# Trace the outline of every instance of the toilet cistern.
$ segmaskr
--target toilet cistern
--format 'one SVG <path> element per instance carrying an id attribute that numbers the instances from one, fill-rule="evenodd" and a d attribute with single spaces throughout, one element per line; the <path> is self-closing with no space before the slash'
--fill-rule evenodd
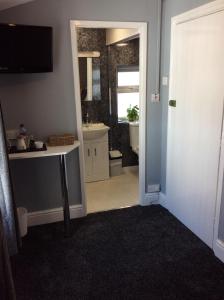
<path id="1" fill-rule="evenodd" d="M 129 122 L 130 139 L 130 145 L 132 149 L 132 151 L 136 153 L 138 156 L 139 154 L 139 121 L 135 121 L 137 122 Z"/>

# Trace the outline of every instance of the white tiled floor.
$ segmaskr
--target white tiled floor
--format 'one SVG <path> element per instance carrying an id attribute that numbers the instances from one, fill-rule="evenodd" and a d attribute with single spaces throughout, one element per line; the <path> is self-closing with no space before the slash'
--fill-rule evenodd
<path id="1" fill-rule="evenodd" d="M 90 183 L 86 183 L 87 203 L 87 211 L 88 213 L 108 210 L 115 209 L 137 205 L 139 203 L 138 196 L 139 183 L 138 182 L 138 173 L 136 170 L 132 170 L 125 173 L 119 176 L 112 177 L 108 180 L 104 181 Z"/>

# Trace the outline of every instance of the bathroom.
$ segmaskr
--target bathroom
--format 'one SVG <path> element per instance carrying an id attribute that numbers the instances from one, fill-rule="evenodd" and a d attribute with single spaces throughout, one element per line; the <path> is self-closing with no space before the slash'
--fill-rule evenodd
<path id="1" fill-rule="evenodd" d="M 139 156 L 139 47 L 139 35 L 131 29 L 128 38 L 114 38 L 124 29 L 85 28 L 79 27 L 77 31 L 78 61 L 79 65 L 80 93 L 83 129 L 84 175 L 87 210 L 88 213 L 138 205 L 139 201 L 139 178 L 138 174 Z"/>

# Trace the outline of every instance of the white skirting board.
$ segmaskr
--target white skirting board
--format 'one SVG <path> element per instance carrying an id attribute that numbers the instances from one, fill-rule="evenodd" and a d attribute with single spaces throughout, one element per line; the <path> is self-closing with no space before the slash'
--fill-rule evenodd
<path id="1" fill-rule="evenodd" d="M 39 211 L 28 213 L 28 227 L 33 226 L 40 225 L 57 222 L 62 221 L 63 221 L 63 208 L 61 207 L 59 208 L 51 209 L 49 210 Z M 78 218 L 85 216 L 85 212 L 82 205 L 72 205 L 74 206 L 70 206 L 70 215 L 71 219 Z"/>
<path id="2" fill-rule="evenodd" d="M 223 262 L 224 262 L 224 242 L 220 240 L 216 240 L 216 241 L 213 246 L 214 247 L 213 249 L 216 256 Z"/>
<path id="3" fill-rule="evenodd" d="M 168 206 L 166 196 L 165 194 L 160 192 L 159 197 L 159 204 L 165 208 L 168 209 Z"/>

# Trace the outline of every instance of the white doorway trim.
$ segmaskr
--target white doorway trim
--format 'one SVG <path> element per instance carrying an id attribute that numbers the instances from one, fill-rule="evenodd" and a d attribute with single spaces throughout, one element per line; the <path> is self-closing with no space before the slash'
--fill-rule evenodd
<path id="1" fill-rule="evenodd" d="M 83 206 L 85 212 L 87 212 L 86 207 L 86 195 L 84 177 L 84 154 L 82 126 L 82 117 L 80 93 L 79 73 L 77 39 L 76 28 L 80 27 L 87 28 L 114 28 L 137 29 L 139 34 L 140 41 L 139 58 L 140 82 L 139 88 L 140 96 L 140 105 L 139 144 L 139 204 L 144 206 L 145 200 L 145 189 L 146 159 L 145 157 L 146 153 L 145 149 L 146 145 L 146 92 L 147 60 L 147 23 L 143 22 L 122 22 L 100 21 L 70 20 L 71 34 L 72 56 L 73 60 L 74 86 L 76 112 L 77 134 L 80 142 L 79 153 L 80 170 L 81 184 L 82 202 Z"/>

